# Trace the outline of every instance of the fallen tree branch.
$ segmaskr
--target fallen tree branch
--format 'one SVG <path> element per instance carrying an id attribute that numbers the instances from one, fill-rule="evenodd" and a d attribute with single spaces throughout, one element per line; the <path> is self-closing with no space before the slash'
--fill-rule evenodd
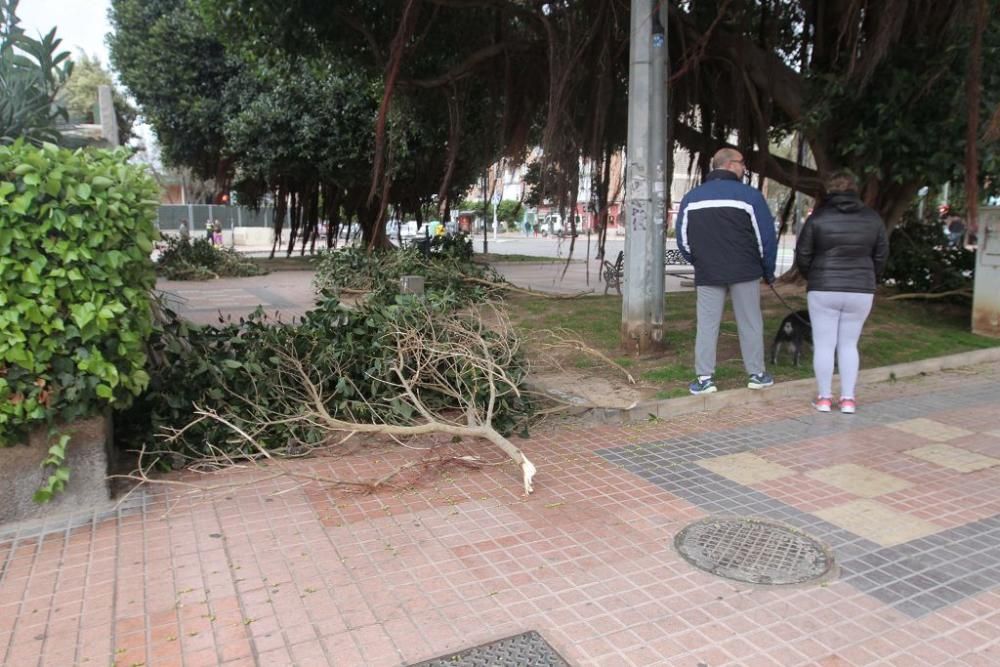
<path id="1" fill-rule="evenodd" d="M 465 276 L 462 281 L 474 284 L 479 284 L 495 288 L 499 290 L 511 291 L 537 297 L 557 300 L 574 299 L 594 293 L 594 290 L 587 290 L 571 294 L 556 294 L 536 291 L 529 288 L 521 288 L 508 283 L 501 283 L 484 279 L 469 276 Z"/>
<path id="2" fill-rule="evenodd" d="M 314 340 L 310 346 L 273 347 L 267 351 L 276 359 L 269 400 L 258 394 L 253 380 L 247 396 L 239 396 L 229 414 L 195 405 L 191 422 L 163 436 L 168 445 L 190 437 L 192 428 L 208 419 L 218 423 L 236 437 L 220 437 L 218 443 L 203 442 L 188 456 L 173 453 L 169 446 L 155 452 L 141 451 L 138 470 L 121 478 L 142 483 L 157 483 L 149 473 L 160 457 L 179 455 L 190 470 L 203 474 L 242 468 L 267 468 L 269 480 L 277 477 L 372 492 L 412 469 L 425 471 L 445 465 L 488 466 L 479 456 L 436 456 L 409 463 L 374 480 L 343 480 L 315 474 L 291 463 L 282 454 L 300 455 L 342 447 L 354 434 L 382 435 L 395 440 L 437 433 L 489 441 L 519 465 L 525 494 L 532 493 L 536 467 L 494 424 L 502 414 L 521 403 L 519 344 L 504 310 L 492 303 L 460 313 L 442 312 L 427 303 L 418 308 L 395 311 L 381 345 L 391 351 L 378 375 L 364 379 L 388 386 L 388 392 L 355 385 L 354 370 L 329 357 L 324 338 Z M 208 492 L 240 486 L 238 482 L 218 485 L 179 480 L 164 480 L 165 484 L 194 492 Z M 275 432 L 285 446 L 274 448 Z M 270 433 L 270 446 L 261 440 Z M 491 308 L 488 319 L 481 310 Z M 353 398 L 344 402 L 344 391 Z"/>
<path id="3" fill-rule="evenodd" d="M 401 390 L 397 399 L 408 404 L 425 422 L 411 425 L 389 422 L 393 411 L 384 409 L 373 412 L 384 415 L 382 423 L 364 423 L 330 414 L 321 387 L 313 379 L 306 365 L 294 352 L 278 351 L 293 371 L 291 378 L 309 396 L 309 416 L 328 430 L 386 434 L 399 437 L 441 433 L 463 437 L 482 438 L 496 445 L 521 467 L 523 483 L 526 495 L 533 491 L 532 481 L 537 469 L 517 447 L 493 427 L 498 395 L 501 390 L 519 395 L 517 383 L 508 375 L 507 367 L 513 360 L 517 350 L 507 343 L 514 338 L 504 335 L 494 336 L 488 341 L 483 318 L 479 313 L 470 318 L 438 314 L 425 310 L 422 321 L 403 326 L 392 334 L 397 352 L 396 359 L 390 370 L 397 381 L 380 380 Z M 466 417 L 464 425 L 445 411 L 431 407 L 422 397 L 427 392 L 439 392 L 458 400 L 461 409 L 454 411 Z M 487 304 L 492 313 L 490 331 L 510 332 L 511 327 L 505 312 Z M 484 382 L 489 394 L 484 404 L 478 401 L 479 384 Z"/>
<path id="4" fill-rule="evenodd" d="M 890 296 L 884 299 L 890 301 L 897 300 L 920 299 L 936 299 L 951 296 L 960 296 L 972 298 L 973 294 L 972 290 L 968 288 L 959 289 L 941 292 L 907 293 Z"/>
<path id="5" fill-rule="evenodd" d="M 277 471 L 248 479 L 234 479 L 212 484 L 157 477 L 150 474 L 155 464 L 155 458 L 145 465 L 145 459 L 155 453 L 142 451 L 139 455 L 139 466 L 132 473 L 110 475 L 110 479 L 126 480 L 137 483 L 116 503 L 120 506 L 138 489 L 144 486 L 160 486 L 182 490 L 182 494 L 171 499 L 163 515 L 168 515 L 179 502 L 188 497 L 203 497 L 223 493 L 229 494 L 237 489 L 250 487 L 284 478 L 288 478 L 305 483 L 314 483 L 360 493 L 372 494 L 384 487 L 399 489 L 416 482 L 431 470 L 453 464 L 474 468 L 499 464 L 484 461 L 475 456 L 434 456 L 407 463 L 378 478 L 368 481 L 352 481 L 315 474 L 279 465 Z M 234 461 L 231 466 L 221 467 L 211 474 L 217 474 L 237 468 L 254 468 L 265 471 L 267 465 L 280 463 L 271 455 L 263 465 L 259 459 L 240 464 Z M 405 473 L 419 468 L 419 475 L 403 484 L 390 483 Z M 199 416 L 208 419 L 216 419 L 223 423 L 229 422 L 210 411 L 199 411 Z M 273 492 L 271 496 L 278 496 L 301 487 L 295 486 Z"/>

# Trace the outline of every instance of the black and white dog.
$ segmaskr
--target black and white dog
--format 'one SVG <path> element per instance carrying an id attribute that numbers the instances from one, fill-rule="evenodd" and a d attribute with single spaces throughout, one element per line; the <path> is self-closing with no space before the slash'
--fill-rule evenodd
<path id="1" fill-rule="evenodd" d="M 808 310 L 800 310 L 789 314 L 782 321 L 775 335 L 771 350 L 771 364 L 775 366 L 779 349 L 784 345 L 788 345 L 792 348 L 794 366 L 799 365 L 804 343 L 812 344 L 812 330 Z"/>

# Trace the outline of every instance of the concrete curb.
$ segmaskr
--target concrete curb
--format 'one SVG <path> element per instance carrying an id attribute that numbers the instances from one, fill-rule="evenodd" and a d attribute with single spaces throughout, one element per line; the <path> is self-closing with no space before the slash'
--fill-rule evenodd
<path id="1" fill-rule="evenodd" d="M 811 396 L 815 389 L 815 381 L 811 378 L 778 383 L 765 390 L 737 389 L 717 392 L 703 396 L 691 396 L 641 403 L 629 408 L 614 408 L 596 407 L 582 408 L 574 413 L 599 423 L 618 424 L 648 420 L 652 417 L 663 419 L 700 412 L 714 412 L 728 407 L 763 404 L 792 396 L 803 398 Z M 1000 361 L 1000 346 L 923 360 L 869 369 L 861 369 L 858 382 L 869 384 L 910 377 L 978 364 Z"/>
<path id="2" fill-rule="evenodd" d="M 68 424 L 58 424 L 58 433 L 71 435 L 66 452 L 66 462 L 72 472 L 64 490 L 47 503 L 41 504 L 34 502 L 33 495 L 50 473 L 40 465 L 46 459 L 51 442 L 46 426 L 33 427 L 24 442 L 0 449 L 0 527 L 27 520 L 53 518 L 69 512 L 105 506 L 110 498 L 110 488 L 108 483 L 111 418 L 110 414 L 76 420 Z"/>

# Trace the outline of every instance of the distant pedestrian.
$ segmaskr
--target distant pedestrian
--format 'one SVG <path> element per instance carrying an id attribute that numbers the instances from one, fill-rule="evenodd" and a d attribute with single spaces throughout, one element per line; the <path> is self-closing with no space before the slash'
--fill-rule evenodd
<path id="1" fill-rule="evenodd" d="M 950 245 L 957 247 L 961 247 L 964 243 L 964 238 L 966 227 L 964 221 L 960 216 L 952 214 L 947 219 L 947 234 Z"/>
<path id="2" fill-rule="evenodd" d="M 190 238 L 190 231 L 188 225 L 187 219 L 182 219 L 179 226 L 178 233 L 180 241 L 185 244 L 189 242 Z"/>
<path id="3" fill-rule="evenodd" d="M 744 367 L 748 375 L 748 389 L 763 389 L 773 385 L 773 378 L 766 371 L 764 363 L 763 321 L 760 305 L 760 278 L 771 284 L 774 280 L 777 246 L 773 215 L 760 191 L 742 182 L 746 170 L 742 154 L 735 149 L 723 148 L 715 153 L 711 161 L 712 169 L 703 184 L 686 194 L 680 205 L 677 239 L 680 252 L 694 267 L 697 304 L 697 326 L 695 350 L 695 380 L 688 385 L 690 393 L 698 395 L 717 391 L 714 381 L 718 338 L 727 292 L 732 300 Z"/>
<path id="4" fill-rule="evenodd" d="M 884 224 L 879 215 L 860 200 L 856 177 L 847 170 L 833 173 L 825 183 L 826 197 L 804 224 L 796 243 L 795 262 L 799 271 L 807 280 L 807 298 L 813 337 L 814 365 L 819 394 L 812 404 L 819 412 L 830 412 L 833 405 L 832 381 L 835 360 L 840 373 L 841 386 L 839 406 L 842 413 L 853 414 L 856 410 L 855 386 L 860 364 L 857 344 L 864 324 L 871 310 L 877 282 L 886 265 L 889 248 Z"/>
<path id="5" fill-rule="evenodd" d="M 210 244 L 214 243 L 213 237 L 214 227 L 212 219 L 206 219 L 205 224 L 205 229 L 206 239 Z"/>
<path id="6" fill-rule="evenodd" d="M 221 223 L 217 220 L 215 220 L 212 229 L 212 244 L 220 248 L 223 244 L 223 240 L 222 227 Z"/>

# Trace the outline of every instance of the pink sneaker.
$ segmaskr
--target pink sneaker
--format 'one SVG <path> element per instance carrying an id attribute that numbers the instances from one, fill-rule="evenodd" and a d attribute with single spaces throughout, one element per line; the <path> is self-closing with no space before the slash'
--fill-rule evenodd
<path id="1" fill-rule="evenodd" d="M 832 409 L 832 398 L 819 396 L 811 402 L 817 411 L 829 413 Z"/>
<path id="2" fill-rule="evenodd" d="M 854 414 L 856 411 L 856 403 L 853 398 L 849 398 L 841 397 L 839 404 L 841 413 L 846 414 Z"/>

